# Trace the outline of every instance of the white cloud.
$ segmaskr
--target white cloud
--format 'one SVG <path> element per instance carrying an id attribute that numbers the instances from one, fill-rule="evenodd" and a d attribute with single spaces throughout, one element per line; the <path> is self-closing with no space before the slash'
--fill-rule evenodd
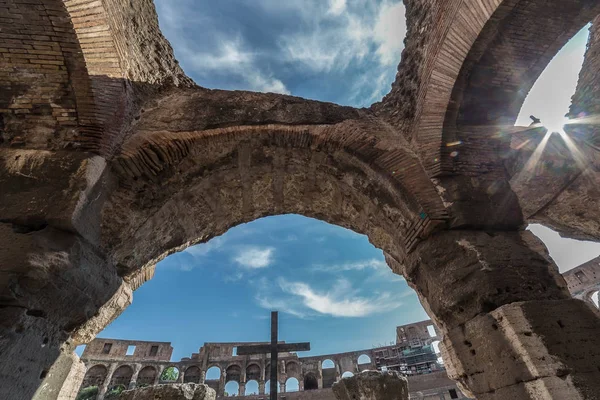
<path id="1" fill-rule="evenodd" d="M 307 67 L 318 72 L 328 72 L 334 69 L 343 71 L 354 61 L 364 59 L 375 46 L 379 65 L 388 68 L 392 65 L 399 62 L 406 30 L 405 8 L 401 1 L 385 1 L 379 5 L 359 0 L 354 0 L 350 4 L 345 0 L 330 0 L 328 9 L 326 13 L 320 12 L 315 6 L 309 7 L 314 10 L 310 13 L 305 10 L 301 15 L 307 28 L 301 32 L 283 36 L 280 41 L 280 46 L 284 54 L 290 61 L 303 63 Z M 331 15 L 336 16 L 336 23 L 332 24 Z"/>
<path id="2" fill-rule="evenodd" d="M 314 265 L 311 269 L 316 271 L 335 272 L 363 270 L 368 269 L 380 270 L 384 270 L 388 268 L 387 264 L 384 260 L 371 259 L 367 260 L 364 260 L 339 264 L 330 265 L 320 264 Z"/>
<path id="3" fill-rule="evenodd" d="M 256 247 L 246 247 L 238 251 L 238 255 L 234 257 L 234 261 L 240 265 L 245 268 L 254 269 L 267 268 L 273 261 L 273 257 L 275 249 L 271 247 L 264 248 Z"/>
<path id="4" fill-rule="evenodd" d="M 256 62 L 257 54 L 247 50 L 243 47 L 242 41 L 240 37 L 233 39 L 222 39 L 217 47 L 219 51 L 215 53 L 199 52 L 195 52 L 182 43 L 177 46 L 183 54 L 182 60 L 186 63 L 190 63 L 196 74 L 204 75 L 215 73 L 228 73 L 243 78 L 252 90 L 263 92 L 269 92 L 285 94 L 290 94 L 284 83 L 280 80 L 262 71 L 257 67 Z"/>
<path id="5" fill-rule="evenodd" d="M 403 4 L 399 2 L 397 3 L 384 3 L 381 7 L 379 11 L 373 34 L 374 39 L 378 44 L 377 53 L 380 58 L 380 62 L 384 65 L 389 66 L 398 63 L 400 55 L 404 45 L 403 41 L 406 35 L 406 26 L 405 9 Z"/>
<path id="6" fill-rule="evenodd" d="M 374 298 L 370 298 L 360 297 L 347 280 L 340 280 L 336 282 L 335 286 L 332 290 L 325 292 L 319 292 L 312 288 L 308 284 L 301 282 L 289 282 L 281 278 L 279 282 L 281 289 L 285 292 L 291 294 L 300 298 L 304 306 L 321 314 L 339 317 L 363 317 L 371 314 L 385 312 L 399 307 L 401 304 L 398 300 L 393 298 L 389 293 L 383 293 Z"/>
<path id="7" fill-rule="evenodd" d="M 282 299 L 278 299 L 268 298 L 262 295 L 257 295 L 256 300 L 259 306 L 272 311 L 276 310 L 290 314 L 300 318 L 306 318 L 309 316 L 307 313 L 303 312 L 290 302 Z"/>
<path id="8" fill-rule="evenodd" d="M 346 5 L 346 0 L 330 0 L 329 3 L 329 8 L 328 13 L 334 15 L 339 15 L 345 11 L 346 9 L 347 3 Z"/>

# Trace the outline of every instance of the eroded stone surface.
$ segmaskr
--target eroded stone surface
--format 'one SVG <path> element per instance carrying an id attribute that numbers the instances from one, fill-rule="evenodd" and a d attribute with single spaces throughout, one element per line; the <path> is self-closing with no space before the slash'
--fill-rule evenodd
<path id="1" fill-rule="evenodd" d="M 0 240 L 0 397 L 29 400 L 60 353 L 60 346 L 90 319 L 98 328 L 128 302 L 114 301 L 124 277 L 185 246 L 207 240 L 237 224 L 268 215 L 292 212 L 318 218 L 367 234 L 372 243 L 385 251 L 396 271 L 404 271 L 430 313 L 446 329 L 453 329 L 510 302 L 560 299 L 566 292 L 547 257 L 519 242 L 521 224 L 533 220 L 545 222 L 574 237 L 599 239 L 600 210 L 597 206 L 598 134 L 596 121 L 569 132 L 584 158 L 576 161 L 582 174 L 571 182 L 567 173 L 548 186 L 549 176 L 532 185 L 518 183 L 514 193 L 509 183 L 519 171 L 506 165 L 522 165 L 532 151 L 528 146 L 509 148 L 513 128 L 496 125 L 513 121 L 525 95 L 546 64 L 571 35 L 600 12 L 600 2 L 583 0 L 493 0 L 482 2 L 455 0 L 407 0 L 409 38 L 391 95 L 368 111 L 283 96 L 206 90 L 195 86 L 176 63 L 171 48 L 160 32 L 151 0 L 31 0 L 27 2 L 4 2 L 0 24 Z M 598 32 L 594 27 L 571 115 L 598 112 Z M 431 234 L 449 228 L 460 231 L 427 239 Z M 560 392 L 559 381 L 548 376 L 548 385 Z M 573 374 L 572 385 L 585 387 Z"/>
<path id="2" fill-rule="evenodd" d="M 118 396 L 118 400 L 216 400 L 215 391 L 204 384 L 185 383 L 183 384 L 167 384 L 130 390 L 125 391 Z"/>
<path id="3" fill-rule="evenodd" d="M 374 371 L 365 371 L 350 377 L 342 379 L 333 385 L 333 392 L 338 400 L 408 400 L 408 380 L 395 371 L 384 372 Z"/>

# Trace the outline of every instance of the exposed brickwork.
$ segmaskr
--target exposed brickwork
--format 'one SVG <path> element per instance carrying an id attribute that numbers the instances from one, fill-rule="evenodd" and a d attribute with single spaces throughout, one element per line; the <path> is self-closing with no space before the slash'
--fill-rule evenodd
<path id="1" fill-rule="evenodd" d="M 432 317 L 443 321 L 442 330 L 495 318 L 490 314 L 516 301 L 523 301 L 523 310 L 535 309 L 535 301 L 556 300 L 552 307 L 584 315 L 587 305 L 559 299 L 566 291 L 543 247 L 518 232 L 526 221 L 539 220 L 571 236 L 600 239 L 600 213 L 596 207 L 600 184 L 597 133 L 594 127 L 568 129 L 570 159 L 560 160 L 562 153 L 541 161 L 550 169 L 566 166 L 555 178 L 543 174 L 530 185 L 522 173 L 537 148 L 526 143 L 535 130 L 520 131 L 494 124 L 511 124 L 523 98 L 547 62 L 575 31 L 600 13 L 598 0 L 407 0 L 409 37 L 392 93 L 371 109 L 359 110 L 285 96 L 207 90 L 196 87 L 182 72 L 159 28 L 151 0 L 0 0 L 0 237 L 5 245 L 0 253 L 0 336 L 7 339 L 0 342 L 0 398 L 30 400 L 66 341 L 89 338 L 131 302 L 131 289 L 144 282 L 155 262 L 174 251 L 207 240 L 237 224 L 268 215 L 296 213 L 321 219 L 366 234 L 374 245 L 384 250 L 394 272 L 406 273 Z M 565 381 L 562 368 L 528 383 L 501 387 L 492 395 L 480 381 L 462 380 L 490 398 L 564 398 L 563 393 L 585 395 L 600 378 L 581 367 L 580 360 L 562 360 L 571 376 Z M 598 101 L 597 32 L 594 28 L 572 112 L 595 112 Z M 517 342 L 506 334 L 494 347 L 507 352 L 516 342 L 526 347 L 505 369 L 542 348 L 547 353 L 562 356 L 549 342 Z M 472 354 L 453 342 L 457 364 L 469 364 Z M 125 367 L 114 378 L 124 380 L 135 372 Z M 537 333 L 541 336 L 551 327 L 540 323 Z M 600 336 L 593 323 L 586 334 Z M 471 377 L 479 371 L 473 367 L 463 374 Z M 444 261 L 427 260 L 434 253 Z"/>

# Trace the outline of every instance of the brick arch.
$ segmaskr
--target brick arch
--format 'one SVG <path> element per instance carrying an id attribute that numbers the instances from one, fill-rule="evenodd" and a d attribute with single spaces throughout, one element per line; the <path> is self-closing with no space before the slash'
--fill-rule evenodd
<path id="1" fill-rule="evenodd" d="M 476 40 L 472 43 L 453 86 L 444 120 L 440 149 L 438 170 L 446 172 L 456 171 L 455 162 L 462 162 L 449 154 L 456 149 L 445 144 L 462 142 L 458 149 L 462 155 L 467 156 L 477 152 L 487 154 L 469 135 L 464 133 L 482 126 L 495 126 L 510 130 L 515 122 L 525 98 L 540 75 L 555 55 L 583 26 L 591 21 L 600 11 L 600 6 L 595 2 L 584 0 L 573 1 L 568 3 L 558 0 L 544 2 L 506 0 L 501 2 L 480 30 Z M 490 136 L 497 133 L 497 129 L 488 129 L 486 133 L 477 132 L 477 136 Z"/>
<path id="2" fill-rule="evenodd" d="M 156 368 L 152 366 L 147 366 L 142 368 L 138 374 L 137 381 L 136 379 L 136 384 L 138 387 L 144 385 L 149 385 L 147 386 L 153 385 L 157 377 L 158 372 Z"/>
<path id="3" fill-rule="evenodd" d="M 92 366 L 87 370 L 82 383 L 81 387 L 82 389 L 90 386 L 94 386 L 101 387 L 107 378 L 108 370 L 107 366 L 101 364 L 97 364 Z"/>
<path id="4" fill-rule="evenodd" d="M 288 361 L 286 364 L 286 375 L 288 378 L 293 377 L 297 378 L 300 382 L 302 376 L 301 367 L 299 363 L 295 361 Z"/>
<path id="5" fill-rule="evenodd" d="M 225 382 L 227 383 L 231 381 L 235 381 L 239 384 L 241 381 L 241 375 L 242 369 L 240 365 L 236 363 L 232 363 L 234 364 L 229 364 L 225 370 L 226 375 Z"/>
<path id="6" fill-rule="evenodd" d="M 250 363 L 246 368 L 246 379 L 247 381 L 252 380 L 260 381 L 261 379 L 261 368 L 259 364 L 255 363 Z"/>
<path id="7" fill-rule="evenodd" d="M 185 369 L 184 376 L 184 383 L 201 383 L 201 378 L 202 372 L 199 366 L 193 365 Z"/>
<path id="8" fill-rule="evenodd" d="M 118 386 L 123 386 L 127 389 L 131 380 L 133 376 L 134 371 L 132 365 L 121 365 L 114 371 L 110 379 L 109 389 Z"/>
<path id="9" fill-rule="evenodd" d="M 211 239 L 236 225 L 269 215 L 295 213 L 323 220 L 367 235 L 373 244 L 400 261 L 418 240 L 444 221 L 445 209 L 433 185 L 412 152 L 402 148 L 386 148 L 376 136 L 365 136 L 364 132 L 349 124 L 340 126 L 314 126 L 291 127 L 277 125 L 216 129 L 199 132 L 144 132 L 126 145 L 122 155 L 114 161 L 112 166 L 120 185 L 104 209 L 105 225 L 112 228 L 105 235 L 122 267 L 130 271 L 157 260 L 180 248 Z M 194 226 L 186 226 L 194 219 Z M 163 224 L 166 218 L 172 223 Z"/>
<path id="10" fill-rule="evenodd" d="M 566 5 L 564 1 L 498 0 L 473 1 L 450 0 L 442 2 L 407 1 L 408 29 L 406 47 L 392 91 L 382 101 L 371 106 L 375 112 L 386 117 L 405 134 L 410 141 L 418 145 L 423 162 L 429 174 L 435 176 L 450 172 L 448 156 L 444 151 L 446 143 L 457 141 L 453 129 L 456 125 L 513 124 L 523 101 L 536 79 L 559 49 L 582 27 L 600 13 L 600 7 L 596 2 L 588 0 L 575 0 Z M 411 60 L 421 60 L 417 65 Z"/>

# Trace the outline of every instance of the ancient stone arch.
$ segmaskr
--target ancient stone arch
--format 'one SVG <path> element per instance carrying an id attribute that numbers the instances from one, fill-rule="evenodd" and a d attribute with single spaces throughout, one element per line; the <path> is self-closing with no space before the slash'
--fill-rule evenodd
<path id="1" fill-rule="evenodd" d="M 526 129 L 510 126 L 529 88 L 551 58 L 573 33 L 600 13 L 597 0 L 406 0 L 408 35 L 397 78 L 388 96 L 368 109 L 356 109 L 280 95 L 210 90 L 197 87 L 178 66 L 168 42 L 162 37 L 152 3 L 117 0 L 38 0 L 38 7 L 12 2 L 8 5 L 10 17 L 0 20 L 1 47 L 8 50 L 0 63 L 0 193 L 0 336 L 0 398 L 30 399 L 63 349 L 90 339 L 130 303 L 133 291 L 149 278 L 154 264 L 167 254 L 218 235 L 233 226 L 266 215 L 296 213 L 321 219 L 366 234 L 374 245 L 384 250 L 391 269 L 405 276 L 444 336 L 442 349 L 450 374 L 479 399 L 588 398 L 599 391 L 600 323 L 597 311 L 570 297 L 564 281 L 537 238 L 521 229 L 528 220 L 545 223 L 572 237 L 600 240 L 600 210 L 587 206 L 599 199 L 598 154 L 599 73 L 600 21 L 593 25 L 589 48 L 571 110 L 574 121 L 563 136 L 547 136 L 552 149 L 543 156 L 550 165 L 560 159 L 566 167 L 532 176 L 527 166 L 545 134 L 543 126 Z"/>
<path id="2" fill-rule="evenodd" d="M 184 375 L 184 382 L 199 383 L 201 383 L 201 371 L 199 367 L 197 366 L 191 366 L 185 370 Z"/>
<path id="3" fill-rule="evenodd" d="M 97 364 L 88 369 L 84 377 L 81 387 L 82 388 L 93 386 L 101 387 L 104 382 L 107 378 L 108 371 L 105 365 Z"/>
<path id="4" fill-rule="evenodd" d="M 157 369 L 152 366 L 146 366 L 139 371 L 136 382 L 137 387 L 147 386 L 151 386 L 156 382 L 157 378 Z M 186 379 L 187 377 L 187 370 L 186 372 Z"/>

